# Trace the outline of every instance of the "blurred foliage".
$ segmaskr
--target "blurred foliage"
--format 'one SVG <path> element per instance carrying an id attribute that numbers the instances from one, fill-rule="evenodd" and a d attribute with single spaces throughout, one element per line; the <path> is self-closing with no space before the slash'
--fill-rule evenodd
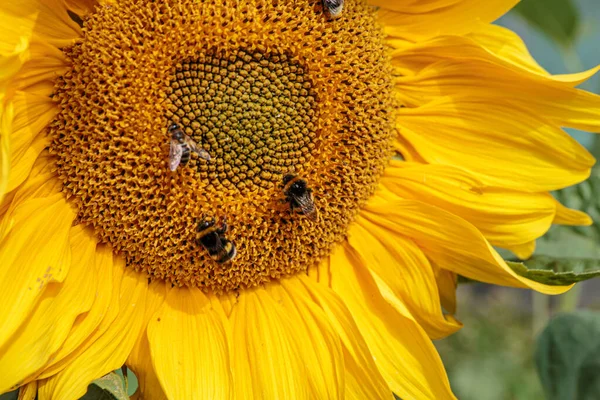
<path id="1" fill-rule="evenodd" d="M 579 25 L 579 21 L 577 8 L 571 0 L 526 0 L 521 2 L 515 7 L 514 11 L 526 19 L 528 23 L 542 31 L 543 33 L 564 46 L 569 46 L 573 41 Z"/>
<path id="2" fill-rule="evenodd" d="M 580 311 L 573 313 L 556 315 L 540 335 L 537 341 L 535 359 L 538 371 L 546 396 L 547 400 L 596 400 L 600 398 L 600 312 L 584 311 Z"/>
<path id="3" fill-rule="evenodd" d="M 501 288 L 482 284 L 477 284 L 459 288 L 459 302 L 460 320 L 466 325 L 461 331 L 445 339 L 435 343 L 444 361 L 453 390 L 459 400 L 530 400 L 543 398 L 543 391 L 535 371 L 532 353 L 534 342 L 531 332 L 531 316 L 529 311 L 530 293 L 526 290 Z"/>

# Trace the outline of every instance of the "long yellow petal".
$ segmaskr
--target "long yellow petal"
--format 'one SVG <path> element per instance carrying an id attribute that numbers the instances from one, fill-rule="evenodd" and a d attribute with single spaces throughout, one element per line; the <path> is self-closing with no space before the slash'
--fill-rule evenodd
<path id="1" fill-rule="evenodd" d="M 14 108 L 12 102 L 5 107 L 2 107 L 2 96 L 0 93 L 0 203 L 2 202 L 7 191 L 8 181 L 10 174 L 11 159 L 10 154 L 10 128 L 14 113 Z"/>
<path id="2" fill-rule="evenodd" d="M 34 381 L 30 383 L 25 385 L 20 388 L 18 398 L 17 400 L 36 400 L 37 396 L 37 386 L 38 386 L 36 381 Z"/>
<path id="3" fill-rule="evenodd" d="M 0 304 L 0 319 L 4 327 L 0 330 L 0 346 L 4 344 L 7 340 L 23 322 L 50 282 L 62 282 L 66 276 L 71 262 L 69 243 L 69 233 L 75 215 L 60 193 L 50 197 L 26 200 L 11 213 L 5 215 L 3 219 L 12 219 L 12 228 L 0 243 Z"/>
<path id="4" fill-rule="evenodd" d="M 375 282 L 369 274 L 363 260 L 351 249 L 340 246 L 331 256 L 332 287 L 344 300 L 355 319 L 360 330 L 366 341 L 380 371 L 395 394 L 404 399 L 454 399 L 441 361 L 431 341 L 417 322 L 403 313 L 397 312 L 381 295 Z"/>
<path id="5" fill-rule="evenodd" d="M 68 8 L 79 15 L 82 16 L 91 12 L 92 12 L 95 6 L 98 5 L 98 1 L 94 0 L 64 0 Z"/>
<path id="6" fill-rule="evenodd" d="M 422 249 L 429 259 L 439 267 L 476 280 L 501 285 L 519 287 L 527 287 L 546 294 L 558 294 L 566 292 L 572 286 L 552 286 L 543 284 L 521 277 L 510 268 L 475 227 L 460 217 L 436 207 L 418 201 L 398 199 L 390 202 L 391 193 L 383 199 L 376 194 L 371 202 L 366 205 L 361 215 L 378 226 L 386 229 L 391 236 L 408 236 Z"/>
<path id="7" fill-rule="evenodd" d="M 267 289 L 273 298 L 277 300 L 294 320 L 297 335 L 304 343 L 299 349 L 306 365 L 313 366 L 307 370 L 308 378 L 308 384 L 311 390 L 311 398 L 320 399 L 345 399 L 345 373 L 343 352 L 340 339 L 335 330 L 322 309 L 316 305 L 304 286 L 297 278 L 281 280 L 281 285 L 269 285 Z"/>
<path id="8" fill-rule="evenodd" d="M 298 276 L 316 303 L 322 309 L 340 338 L 343 347 L 344 363 L 346 370 L 345 378 L 347 398 L 362 399 L 393 399 L 392 393 L 377 367 L 366 343 L 355 322 L 353 317 L 343 300 L 325 284 L 325 279 L 316 283 L 312 277 Z M 324 273 L 322 277 L 331 277 L 328 259 L 321 268 Z"/>
<path id="9" fill-rule="evenodd" d="M 523 41 L 517 34 L 506 28 L 492 24 L 480 23 L 475 31 L 470 32 L 466 37 L 475 41 L 481 46 L 498 57 L 531 72 L 547 77 L 552 80 L 567 83 L 572 87 L 577 86 L 591 77 L 600 70 L 600 66 L 595 67 L 583 72 L 568 74 L 551 75 L 539 65 L 529 52 Z"/>
<path id="10" fill-rule="evenodd" d="M 434 265 L 434 270 L 442 306 L 444 310 L 453 315 L 456 314 L 457 306 L 456 296 L 457 282 L 457 275 L 450 271 L 442 269 Z"/>
<path id="11" fill-rule="evenodd" d="M 547 193 L 531 193 L 502 189 L 485 187 L 467 171 L 448 165 L 428 165 L 392 160 L 386 169 L 381 184 L 401 198 L 419 200 L 448 211 L 466 220 L 478 228 L 488 241 L 497 246 L 504 247 L 524 244 L 541 237 L 551 226 L 555 213 L 555 200 Z"/>
<path id="12" fill-rule="evenodd" d="M 298 322 L 285 313 L 285 309 L 263 289 L 259 289 L 241 293 L 237 304 L 231 316 L 232 326 L 231 348 L 232 356 L 231 366 L 233 373 L 235 391 L 234 398 L 260 398 L 265 400 L 288 399 L 311 399 L 307 378 L 309 366 L 305 364 L 302 355 L 303 342 L 299 340 L 296 329 Z"/>
<path id="13" fill-rule="evenodd" d="M 9 33 L 16 26 L 24 26 L 27 28 L 20 31 L 20 35 L 28 38 L 36 37 L 57 47 L 66 47 L 82 36 L 81 28 L 68 15 L 66 6 L 62 0 L 4 0 L 2 4 L 2 9 L 0 15 L 0 37 L 6 38 L 6 29 Z"/>
<path id="14" fill-rule="evenodd" d="M 63 344 L 77 316 L 88 312 L 91 308 L 97 289 L 97 276 L 93 267 L 96 241 L 93 235 L 85 231 L 79 225 L 71 229 L 70 242 L 72 261 L 69 272 L 63 283 L 51 283 L 46 287 L 37 304 L 25 321 L 0 350 L 0 392 L 12 390 L 17 386 L 28 376 L 32 374 L 43 366 Z"/>
<path id="15" fill-rule="evenodd" d="M 588 226 L 593 224 L 593 221 L 590 216 L 585 213 L 581 211 L 568 208 L 563 205 L 559 202 L 555 200 L 556 214 L 553 223 L 556 224 L 578 226 Z"/>
<path id="16" fill-rule="evenodd" d="M 92 381 L 122 366 L 131 350 L 137 338 L 142 327 L 147 287 L 147 278 L 131 269 L 126 269 L 121 286 L 119 302 L 119 311 L 117 317 L 100 336 L 59 373 L 45 380 L 39 381 L 39 400 L 62 399 L 76 399 L 81 397 L 86 393 L 87 387 Z M 119 266 L 124 269 L 124 264 Z"/>
<path id="17" fill-rule="evenodd" d="M 429 262 L 421 250 L 409 239 L 401 237 L 390 238 L 386 231 L 364 219 L 360 217 L 348 232 L 348 243 L 361 257 L 365 262 L 368 269 L 388 286 L 395 297 L 404 304 L 411 314 L 433 339 L 439 339 L 457 331 L 462 325 L 452 318 L 446 319 L 442 312 L 438 290 L 433 271 Z"/>
<path id="18" fill-rule="evenodd" d="M 501 99 L 514 105 L 516 109 L 530 110 L 531 114 L 547 119 L 557 126 L 574 128 L 592 132 L 600 132 L 600 96 L 580 89 L 573 88 L 570 83 L 564 83 L 539 75 L 509 68 L 496 62 L 496 60 L 480 59 L 436 60 L 436 50 L 429 48 L 412 49 L 412 53 L 395 54 L 394 63 L 405 70 L 414 70 L 415 74 L 402 76 L 396 79 L 397 94 L 403 105 L 414 106 L 425 104 L 442 96 L 467 96 L 480 99 L 488 108 L 488 114 L 494 115 L 496 100 Z M 446 38 L 439 38 L 436 49 L 444 47 L 440 42 Z M 523 116 L 519 115 L 512 118 L 521 120 Z M 453 42 L 449 46 L 457 47 L 457 43 Z M 415 64 L 421 65 L 417 70 Z"/>
<path id="19" fill-rule="evenodd" d="M 97 286 L 94 295 L 94 301 L 90 309 L 87 313 L 78 316 L 73 325 L 65 341 L 61 347 L 52 357 L 52 361 L 44 366 L 43 370 L 36 376 L 43 377 L 47 377 L 55 374 L 65 367 L 68 362 L 66 359 L 88 339 L 96 330 L 104 318 L 109 312 L 110 303 L 114 293 L 120 288 L 114 288 L 114 273 L 112 249 L 106 245 L 98 245 L 95 250 L 95 260 L 94 267 L 85 266 L 95 278 Z"/>
<path id="20" fill-rule="evenodd" d="M 12 78 L 8 87 L 9 93 L 21 91 L 49 97 L 54 89 L 54 80 L 68 70 L 69 65 L 63 52 L 58 48 L 44 42 L 38 41 L 33 41 L 29 46 L 26 58 L 24 63 L 18 72 Z"/>
<path id="21" fill-rule="evenodd" d="M 398 126 L 402 136 L 411 142 L 420 155 L 430 163 L 452 165 L 463 168 L 485 185 L 531 192 L 543 192 L 568 186 L 586 179 L 595 160 L 578 142 L 548 121 L 536 115 L 534 110 L 521 108 L 498 99 L 459 97 L 443 97 L 417 108 L 403 108 L 398 111 Z"/>
<path id="22" fill-rule="evenodd" d="M 152 364 L 152 359 L 149 341 L 148 340 L 147 329 L 143 328 L 128 358 L 126 363 L 129 368 L 133 370 L 138 380 L 138 389 L 136 392 L 142 399 L 149 400 L 165 400 L 167 397 L 162 387 Z M 147 296 L 143 327 L 147 327 L 149 321 L 162 306 L 166 297 L 167 289 L 167 285 L 163 282 L 156 280 L 149 284 Z"/>
<path id="23" fill-rule="evenodd" d="M 231 395 L 232 381 L 229 359 L 227 320 L 222 310 L 213 308 L 209 299 L 197 288 L 173 288 L 168 291 L 166 299 L 159 310 L 151 318 L 148 325 L 148 339 L 150 347 L 153 367 L 168 398 L 173 400 L 182 399 L 229 399 Z"/>
<path id="24" fill-rule="evenodd" d="M 98 339 L 102 337 L 113 324 L 116 319 L 123 310 L 120 310 L 121 292 L 121 287 L 124 280 L 124 274 L 125 270 L 123 260 L 111 254 L 110 258 L 106 258 L 106 255 L 97 255 L 96 260 L 101 263 L 101 267 L 112 269 L 112 282 L 104 284 L 111 287 L 108 296 L 109 304 L 99 324 L 90 334 L 86 335 L 86 332 L 77 332 L 77 326 L 74 324 L 74 334 L 68 338 L 64 351 L 62 349 L 57 354 L 60 358 L 58 358 L 48 365 L 39 375 L 31 377 L 37 379 L 44 379 L 55 375 L 77 360 L 79 356 L 85 353 Z M 80 338 L 84 340 L 73 350 L 70 341 L 79 341 Z M 109 246 L 103 245 L 101 252 L 112 251 Z"/>
<path id="25" fill-rule="evenodd" d="M 524 244 L 506 246 L 504 247 L 514 253 L 517 257 L 523 260 L 530 258 L 533 254 L 535 250 L 536 246 L 536 241 L 531 241 Z"/>
<path id="26" fill-rule="evenodd" d="M 490 0 L 483 2 L 476 0 L 433 0 L 429 1 L 417 0 L 400 1 L 378 0 L 369 0 L 369 4 L 379 6 L 379 20 L 384 26 L 384 30 L 388 35 L 414 41 L 421 41 L 435 36 L 451 34 L 462 35 L 476 29 L 478 22 L 492 22 L 512 8 L 520 0 Z"/>

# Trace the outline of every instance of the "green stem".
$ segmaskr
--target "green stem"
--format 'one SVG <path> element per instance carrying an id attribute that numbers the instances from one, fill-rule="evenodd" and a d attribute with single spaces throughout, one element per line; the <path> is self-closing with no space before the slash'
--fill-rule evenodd
<path id="1" fill-rule="evenodd" d="M 538 335 L 544 328 L 547 324 L 550 318 L 550 296 L 539 293 L 535 292 L 534 291 L 532 301 L 533 310 L 532 323 L 532 334 L 535 339 Z"/>
<path id="2" fill-rule="evenodd" d="M 570 289 L 567 293 L 563 294 L 559 297 L 559 301 L 558 310 L 560 312 L 571 312 L 576 310 L 579 302 L 581 291 L 581 283 L 577 283 L 572 289 Z"/>

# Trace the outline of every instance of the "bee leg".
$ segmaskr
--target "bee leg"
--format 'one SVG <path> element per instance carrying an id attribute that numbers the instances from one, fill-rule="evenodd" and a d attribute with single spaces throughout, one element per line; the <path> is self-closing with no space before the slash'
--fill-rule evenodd
<path id="1" fill-rule="evenodd" d="M 227 232 L 228 226 L 226 222 L 223 222 L 221 226 L 217 231 L 218 234 L 221 235 L 225 234 Z"/>

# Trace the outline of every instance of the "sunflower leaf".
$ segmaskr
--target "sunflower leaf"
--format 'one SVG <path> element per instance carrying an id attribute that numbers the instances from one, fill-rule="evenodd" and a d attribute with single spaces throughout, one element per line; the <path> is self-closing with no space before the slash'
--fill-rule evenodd
<path id="1" fill-rule="evenodd" d="M 560 258 L 545 256 L 535 256 L 524 262 L 518 262 L 506 261 L 509 266 L 519 275 L 537 282 L 549 285 L 567 285 L 600 276 L 600 260 L 594 259 Z"/>
<path id="2" fill-rule="evenodd" d="M 548 399 L 553 400 L 577 400 L 596 399 L 600 398 L 600 376 L 598 372 L 600 368 L 600 312 L 580 311 L 575 313 L 561 314 L 553 318 L 538 338 L 535 359 L 540 378 Z"/>
<path id="3" fill-rule="evenodd" d="M 88 386 L 88 390 L 85 396 L 80 399 L 83 400 L 129 400 L 124 385 L 123 379 L 118 375 L 116 373 L 112 372 L 96 380 Z"/>
<path id="4" fill-rule="evenodd" d="M 579 23 L 579 17 L 577 9 L 572 0 L 526 0 L 519 3 L 514 10 L 524 18 L 532 25 L 536 27 L 552 39 L 559 42 L 564 45 L 568 45 L 573 42 Z"/>

